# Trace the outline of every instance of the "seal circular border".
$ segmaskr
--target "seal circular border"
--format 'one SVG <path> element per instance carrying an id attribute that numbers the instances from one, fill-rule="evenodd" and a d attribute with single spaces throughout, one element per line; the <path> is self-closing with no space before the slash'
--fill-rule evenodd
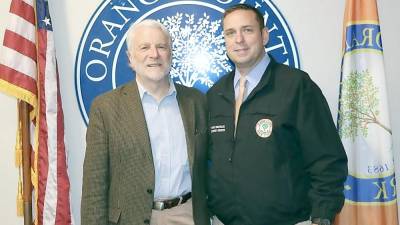
<path id="1" fill-rule="evenodd" d="M 96 20 L 103 11 L 112 0 L 104 0 L 97 8 L 90 18 L 88 23 L 85 28 L 81 39 L 79 45 L 75 61 L 74 80 L 75 78 L 75 91 L 76 97 L 78 101 L 79 108 L 81 115 L 84 120 L 86 126 L 89 120 L 87 111 L 84 105 L 82 94 L 80 78 L 80 74 L 82 56 L 84 48 L 84 44 L 87 40 L 90 32 Z M 280 22 L 286 34 L 292 50 L 294 65 L 292 65 L 296 68 L 300 68 L 300 63 L 298 51 L 297 46 L 293 38 L 293 35 L 291 31 L 287 22 L 280 11 L 276 6 L 271 0 L 266 0 L 268 1 L 263 1 L 274 13 Z M 177 1 L 175 2 L 170 2 L 160 6 L 158 6 L 140 16 L 134 23 L 140 21 L 148 15 L 157 11 L 158 10 L 176 5 L 188 4 L 200 5 L 214 9 L 222 13 L 226 10 L 224 9 L 206 2 L 196 1 Z M 112 60 L 112 73 L 111 71 L 112 87 L 116 88 L 115 75 L 116 62 L 118 57 L 114 57 Z M 124 40 L 126 39 L 126 35 L 124 35 L 121 41 L 118 45 L 116 55 L 118 55 L 123 45 Z M 242 0 L 238 3 L 245 3 L 245 0 Z M 219 1 L 218 2 L 222 4 L 227 4 Z"/>

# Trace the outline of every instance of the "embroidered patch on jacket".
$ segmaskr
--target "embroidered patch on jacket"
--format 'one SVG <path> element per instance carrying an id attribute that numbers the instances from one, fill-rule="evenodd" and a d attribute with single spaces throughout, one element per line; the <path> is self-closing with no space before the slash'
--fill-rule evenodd
<path id="1" fill-rule="evenodd" d="M 216 126 L 212 126 L 210 127 L 211 133 L 215 133 L 224 132 L 226 131 L 225 126 L 226 125 L 214 125 Z"/>
<path id="2" fill-rule="evenodd" d="M 255 129 L 258 136 L 262 138 L 267 138 L 271 135 L 273 127 L 273 123 L 272 122 L 270 119 L 260 119 L 256 124 Z"/>

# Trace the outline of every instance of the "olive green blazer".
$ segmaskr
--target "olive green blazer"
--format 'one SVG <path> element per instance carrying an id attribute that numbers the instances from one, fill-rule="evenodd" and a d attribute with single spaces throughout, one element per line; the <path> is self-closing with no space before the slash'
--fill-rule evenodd
<path id="1" fill-rule="evenodd" d="M 136 81 L 129 83 L 96 98 L 91 107 L 90 117 L 86 137 L 86 153 L 83 168 L 83 181 L 81 205 L 81 225 L 101 225 L 105 224 L 136 225 L 149 223 L 151 217 L 153 197 L 153 192 L 155 184 L 153 160 L 148 131 Z M 188 155 L 192 178 L 193 213 L 196 225 L 210 225 L 206 203 L 206 174 L 207 164 L 206 159 L 207 137 L 207 112 L 205 98 L 200 92 L 194 89 L 175 84 L 177 92 L 177 98 L 185 130 L 186 136 Z"/>

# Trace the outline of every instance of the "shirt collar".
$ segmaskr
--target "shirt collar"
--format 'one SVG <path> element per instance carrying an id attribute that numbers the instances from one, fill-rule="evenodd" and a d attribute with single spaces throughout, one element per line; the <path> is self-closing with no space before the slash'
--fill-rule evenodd
<path id="1" fill-rule="evenodd" d="M 254 87 L 258 84 L 262 77 L 267 67 L 271 60 L 268 54 L 265 54 L 263 58 L 257 64 L 249 73 L 246 77 L 246 79 L 249 84 L 249 85 Z M 241 75 L 238 69 L 235 69 L 234 82 L 234 87 L 236 87 L 238 85 L 239 81 Z"/>
<path id="2" fill-rule="evenodd" d="M 155 98 L 140 84 L 141 83 L 136 80 L 136 81 L 138 88 L 141 101 L 142 99 L 143 101 L 144 96 L 152 96 L 150 97 Z M 176 95 L 176 90 L 174 82 L 173 83 L 172 79 L 169 79 L 169 89 L 167 93 L 163 98 L 168 97 L 166 96 Z"/>

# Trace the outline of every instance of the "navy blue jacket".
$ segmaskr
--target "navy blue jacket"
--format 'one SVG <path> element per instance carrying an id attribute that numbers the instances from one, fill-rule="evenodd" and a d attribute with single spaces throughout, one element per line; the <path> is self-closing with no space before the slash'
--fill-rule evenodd
<path id="1" fill-rule="evenodd" d="M 234 103 L 233 72 L 221 78 L 207 93 L 209 113 L 209 126 L 210 144 L 209 148 L 208 199 L 209 209 L 226 225 L 291 225 L 301 221 L 308 220 L 310 216 L 331 219 L 339 212 L 344 203 L 343 184 L 347 175 L 347 158 L 335 126 L 327 103 L 321 91 L 305 72 L 277 63 L 272 59 L 258 84 L 243 103 L 241 107 L 238 121 L 236 137 L 234 137 Z"/>

